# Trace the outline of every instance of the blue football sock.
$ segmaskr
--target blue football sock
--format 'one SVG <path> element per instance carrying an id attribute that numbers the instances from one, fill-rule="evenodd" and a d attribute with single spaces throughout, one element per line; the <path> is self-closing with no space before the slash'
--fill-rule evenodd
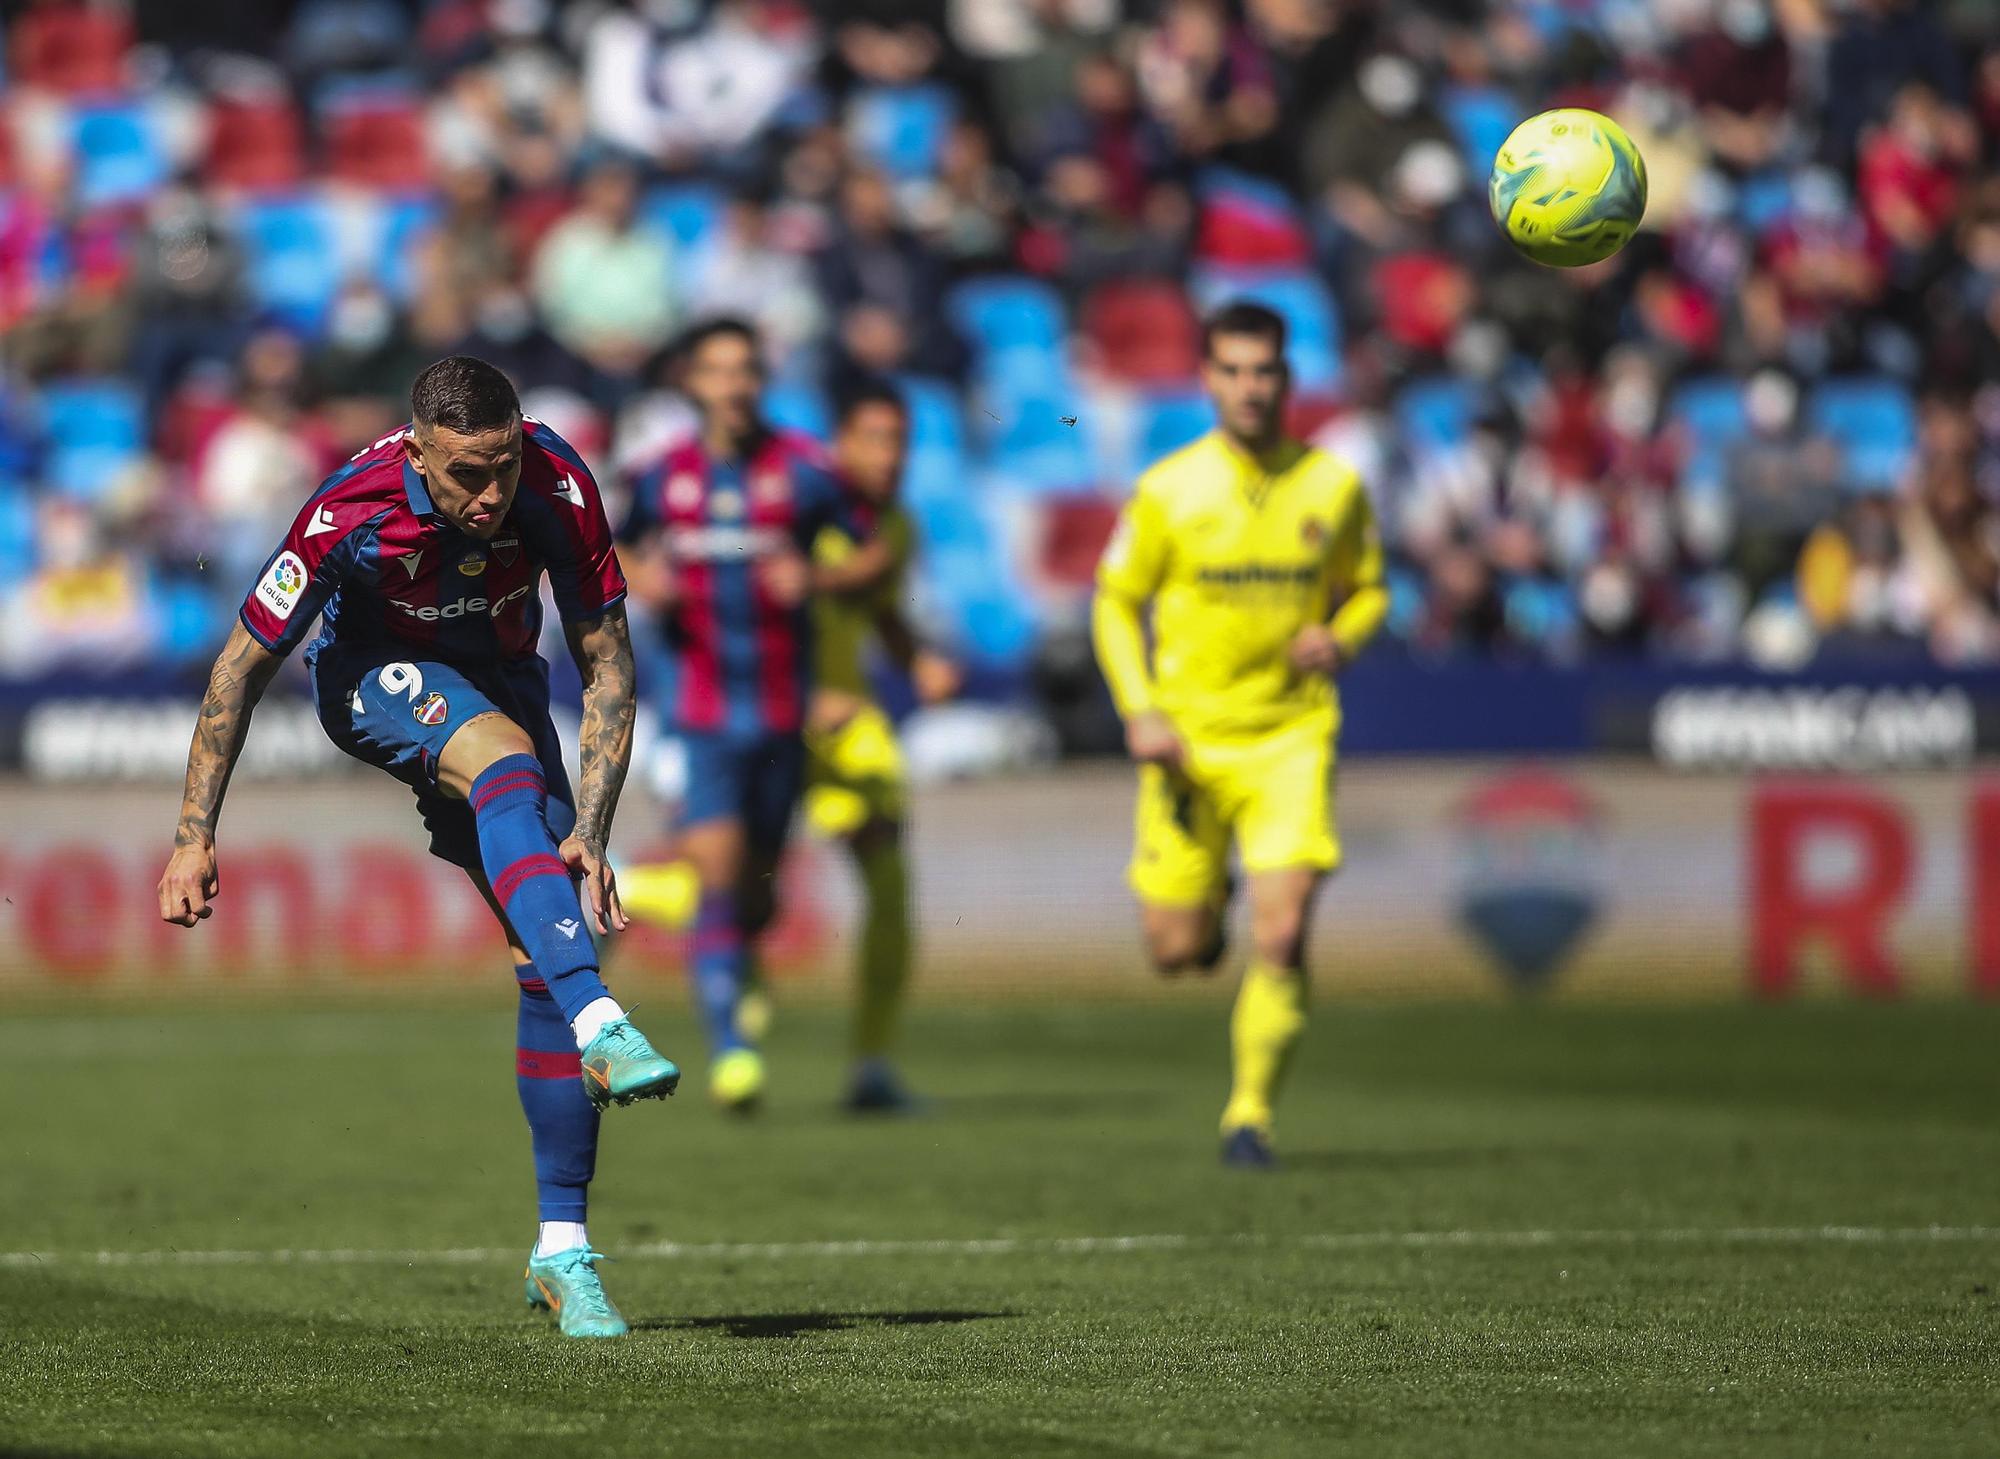
<path id="1" fill-rule="evenodd" d="M 587 1190 L 594 1173 L 600 1116 L 581 1083 L 580 1056 L 566 1021 L 533 965 L 516 968 L 520 987 L 516 1055 L 517 1091 L 531 1132 L 540 1221 L 586 1221 Z"/>
<path id="2" fill-rule="evenodd" d="M 546 823 L 546 782 L 539 762 L 530 755 L 511 755 L 494 762 L 473 783 L 467 800 L 474 815 L 483 866 L 494 894 L 567 1021 L 593 1000 L 609 995 L 597 972 L 597 953 L 583 920 L 576 891 Z"/>
<path id="3" fill-rule="evenodd" d="M 737 1008 L 748 967 L 747 944 L 739 921 L 736 896 L 731 892 L 704 890 L 699 901 L 692 939 L 692 968 L 695 1000 L 713 1053 L 718 1054 L 746 1046 L 737 1026 Z"/>

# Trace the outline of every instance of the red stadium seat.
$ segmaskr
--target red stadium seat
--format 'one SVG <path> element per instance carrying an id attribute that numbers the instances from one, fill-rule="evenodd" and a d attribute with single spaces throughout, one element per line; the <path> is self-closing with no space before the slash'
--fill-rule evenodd
<path id="1" fill-rule="evenodd" d="M 1169 281 L 1150 280 L 1105 284 L 1085 300 L 1081 316 L 1085 336 L 1094 350 L 1098 370 L 1111 378 L 1149 385 L 1186 382 L 1196 374 L 1199 360 L 1199 325 L 1181 288 Z"/>
<path id="2" fill-rule="evenodd" d="M 1098 561 L 1116 525 L 1118 505 L 1098 496 L 1053 498 L 1045 503 L 1044 530 L 1039 565 L 1040 575 L 1049 585 L 1087 589 L 1094 579 Z"/>
<path id="3" fill-rule="evenodd" d="M 11 26 L 9 52 L 12 83 L 42 88 L 69 94 L 119 92 L 127 82 L 127 57 L 135 39 L 130 14 L 121 7 L 77 4 L 51 4 L 31 7 Z"/>
<path id="4" fill-rule="evenodd" d="M 289 189 L 306 175 L 300 116 L 294 104 L 281 94 L 266 97 L 218 99 L 210 109 L 210 134 L 204 171 L 206 179 L 213 185 L 256 191 Z"/>
<path id="5" fill-rule="evenodd" d="M 332 108 L 324 118 L 324 137 L 327 174 L 335 180 L 374 189 L 404 190 L 422 187 L 431 179 L 422 115 L 415 105 L 404 100 L 376 101 Z"/>

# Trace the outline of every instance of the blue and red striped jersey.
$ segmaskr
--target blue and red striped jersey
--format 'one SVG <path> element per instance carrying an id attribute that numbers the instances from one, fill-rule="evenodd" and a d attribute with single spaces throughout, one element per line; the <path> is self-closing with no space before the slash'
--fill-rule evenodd
<path id="1" fill-rule="evenodd" d="M 766 589 L 758 564 L 786 551 L 808 556 L 819 533 L 831 524 L 859 538 L 867 535 L 866 513 L 857 499 L 841 487 L 814 441 L 791 432 L 768 431 L 738 460 L 716 460 L 694 439 L 672 447 L 633 480 L 631 518 L 621 535 L 632 541 L 657 532 L 663 539 L 677 582 L 677 597 L 662 626 L 673 669 L 665 715 L 677 730 L 742 734 L 797 731 L 803 725 L 812 667 L 811 617 L 808 605 L 786 606 Z"/>
<path id="2" fill-rule="evenodd" d="M 544 424 L 524 418 L 522 468 L 515 500 L 494 538 L 483 542 L 462 533 L 435 509 L 422 476 L 408 464 L 404 451 L 405 427 L 366 448 L 322 483 L 305 503 L 243 603 L 240 619 L 257 641 L 282 654 L 297 646 L 317 616 L 324 626 L 307 650 L 310 660 L 329 647 L 385 647 L 460 663 L 516 659 L 535 654 L 543 619 L 538 580 L 545 569 L 564 621 L 594 620 L 626 595 L 599 489 L 577 452 Z"/>

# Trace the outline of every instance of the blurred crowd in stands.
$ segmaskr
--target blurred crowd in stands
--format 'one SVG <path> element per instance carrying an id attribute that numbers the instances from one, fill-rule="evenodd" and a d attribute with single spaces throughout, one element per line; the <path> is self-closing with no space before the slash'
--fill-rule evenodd
<path id="1" fill-rule="evenodd" d="M 855 368 L 894 373 L 911 392 L 917 445 L 909 491 L 927 540 L 922 612 L 970 660 L 1025 685 L 1073 653 L 1091 570 L 1119 499 L 1144 464 L 1207 428 L 1196 380 L 1196 317 L 1231 295 L 1264 299 L 1291 321 L 1298 429 L 1352 460 L 1378 503 L 1393 561 L 1392 653 L 1804 663 L 1818 653 L 1927 654 L 1948 665 L 2000 660 L 2000 13 L 1988 0 L 1235 0 L 310 0 L 11 3 L 0 105 L 0 674 L 200 660 L 305 492 L 343 457 L 405 419 L 408 380 L 431 357 L 466 350 L 499 362 L 606 479 L 688 425 L 666 346 L 706 313 L 747 313 L 769 336 L 776 419 L 822 431 L 830 385 Z M 1651 170 L 1648 228 L 1621 257 L 1585 271 L 1546 271 L 1514 257 L 1485 213 L 1489 159 L 1520 117 L 1554 105 L 1596 106 L 1627 124 Z"/>

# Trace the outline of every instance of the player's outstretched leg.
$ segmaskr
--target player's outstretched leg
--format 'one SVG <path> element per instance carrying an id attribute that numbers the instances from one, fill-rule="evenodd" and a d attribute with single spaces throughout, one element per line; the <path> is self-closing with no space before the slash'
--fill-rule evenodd
<path id="1" fill-rule="evenodd" d="M 482 862 L 491 894 L 538 970 L 580 1048 L 583 1085 L 597 1105 L 672 1095 L 680 1072 L 633 1027 L 599 978 L 596 951 L 582 917 L 575 888 L 546 821 L 547 788 L 540 762 L 530 753 L 501 754 L 472 779 L 466 800 L 473 813 Z"/>
<path id="2" fill-rule="evenodd" d="M 912 963 L 912 938 L 907 857 L 895 823 L 878 821 L 858 831 L 850 843 L 864 888 L 865 907 L 857 958 L 857 998 L 853 1034 L 855 1066 L 847 1098 L 847 1108 L 860 1113 L 904 1112 L 915 1103 L 888 1060 Z"/>

